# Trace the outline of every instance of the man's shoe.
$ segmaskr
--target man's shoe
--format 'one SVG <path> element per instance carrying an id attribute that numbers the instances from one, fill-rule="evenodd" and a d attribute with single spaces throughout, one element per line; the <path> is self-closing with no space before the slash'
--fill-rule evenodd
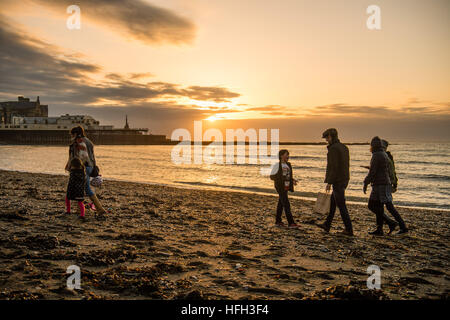
<path id="1" fill-rule="evenodd" d="M 355 236 L 354 235 L 352 231 L 344 230 L 339 233 L 342 235 L 351 236 Z"/>
<path id="2" fill-rule="evenodd" d="M 330 230 L 330 226 L 325 222 L 321 224 L 319 224 L 316 226 L 322 229 L 326 232 L 328 233 Z"/>
<path id="3" fill-rule="evenodd" d="M 391 234 L 396 228 L 398 224 L 397 223 L 393 223 L 389 225 L 389 230 L 388 234 Z"/>
<path id="4" fill-rule="evenodd" d="M 407 233 L 410 231 L 406 228 L 402 229 L 400 229 L 396 234 L 398 235 L 406 233 Z"/>
<path id="5" fill-rule="evenodd" d="M 376 230 L 369 232 L 370 235 L 379 236 L 383 236 L 383 230 L 378 228 Z"/>
<path id="6" fill-rule="evenodd" d="M 285 227 L 285 224 L 282 222 L 277 222 L 274 224 L 278 227 Z"/>
<path id="7" fill-rule="evenodd" d="M 292 224 L 289 224 L 288 228 L 296 228 L 296 229 L 300 228 L 300 225 L 299 225 L 295 223 L 290 223 Z"/>

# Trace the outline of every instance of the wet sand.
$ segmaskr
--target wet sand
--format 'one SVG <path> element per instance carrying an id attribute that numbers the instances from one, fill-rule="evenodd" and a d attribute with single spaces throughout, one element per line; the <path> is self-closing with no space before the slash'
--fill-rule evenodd
<path id="1" fill-rule="evenodd" d="M 274 227 L 274 217 L 277 197 L 235 192 L 195 190 L 113 181 L 106 181 L 98 194 L 103 204 L 112 213 L 104 218 L 96 217 L 93 211 L 86 210 L 86 222 L 78 219 L 76 202 L 72 205 L 73 213 L 66 216 L 64 205 L 67 176 L 0 171 L 0 299 L 432 299 L 449 298 L 450 288 L 449 259 L 449 232 L 450 212 L 400 208 L 400 212 L 411 230 L 409 235 L 374 237 L 366 233 L 375 226 L 375 216 L 363 205 L 348 205 L 355 231 L 353 238 L 337 234 L 343 227 L 338 211 L 331 232 L 327 234 L 316 226 L 325 217 L 312 211 L 313 202 L 297 199 L 290 199 L 294 217 L 301 226 L 299 230 Z M 81 290 L 66 289 L 66 267 L 76 264 L 81 268 Z M 381 290 L 368 290 L 366 285 L 368 265 L 377 264 L 381 269 Z"/>

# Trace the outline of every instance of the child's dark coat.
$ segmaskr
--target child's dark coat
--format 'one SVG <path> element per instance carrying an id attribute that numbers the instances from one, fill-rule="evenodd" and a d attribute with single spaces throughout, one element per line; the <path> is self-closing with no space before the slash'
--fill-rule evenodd
<path id="1" fill-rule="evenodd" d="M 70 172 L 70 176 L 68 185 L 67 190 L 67 198 L 70 200 L 75 200 L 80 201 L 84 200 L 85 193 L 85 189 L 86 177 L 84 169 L 72 169 Z"/>

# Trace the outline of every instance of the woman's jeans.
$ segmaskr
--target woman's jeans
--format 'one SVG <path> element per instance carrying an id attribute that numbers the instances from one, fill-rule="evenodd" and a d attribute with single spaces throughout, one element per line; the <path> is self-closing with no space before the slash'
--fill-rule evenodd
<path id="1" fill-rule="evenodd" d="M 390 220 L 384 213 L 384 205 L 381 201 L 372 199 L 369 199 L 368 206 L 369 210 L 371 210 L 376 216 L 376 221 L 377 227 L 378 229 L 382 229 L 384 220 L 386 219 L 388 224 L 389 224 L 393 223 L 388 220 Z"/>
<path id="2" fill-rule="evenodd" d="M 394 206 L 392 202 L 389 202 L 385 204 L 387 209 L 398 223 L 401 230 L 402 228 L 402 230 L 406 229 L 406 226 L 404 221 Z M 391 222 L 393 220 L 391 219 L 384 214 L 384 219 L 387 223 L 390 219 Z"/>
<path id="3" fill-rule="evenodd" d="M 284 209 L 288 224 L 292 224 L 295 223 L 292 215 L 289 201 L 288 196 L 288 191 L 283 189 L 284 190 L 277 190 L 279 197 L 277 208 L 276 217 L 276 223 L 281 223 L 281 218 L 283 210 Z"/>
<path id="4" fill-rule="evenodd" d="M 85 167 L 86 171 L 86 178 L 85 191 L 86 195 L 90 197 L 94 195 L 96 194 L 92 191 L 92 190 L 90 186 L 90 175 L 92 174 L 93 168 L 94 167 L 87 166 Z"/>

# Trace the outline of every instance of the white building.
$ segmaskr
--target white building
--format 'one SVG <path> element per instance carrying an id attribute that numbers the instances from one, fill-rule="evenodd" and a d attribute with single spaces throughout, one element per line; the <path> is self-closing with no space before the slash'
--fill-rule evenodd
<path id="1" fill-rule="evenodd" d="M 92 117 L 87 115 L 71 115 L 67 114 L 59 117 L 31 117 L 13 116 L 11 120 L 11 124 L 0 124 L 0 129 L 40 130 L 68 130 L 76 126 L 80 125 L 86 130 L 113 130 L 113 125 L 100 125 L 99 122 Z"/>

